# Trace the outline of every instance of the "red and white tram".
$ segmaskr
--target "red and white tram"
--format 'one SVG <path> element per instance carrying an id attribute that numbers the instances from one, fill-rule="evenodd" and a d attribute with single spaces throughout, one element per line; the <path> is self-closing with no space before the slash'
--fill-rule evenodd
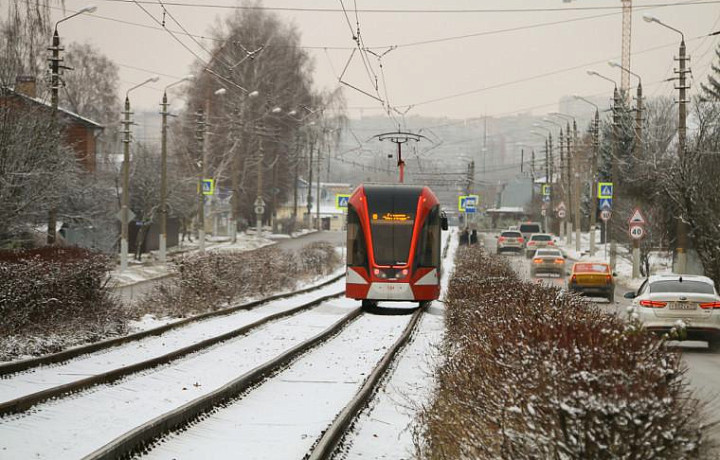
<path id="1" fill-rule="evenodd" d="M 428 187 L 408 185 L 360 185 L 349 198 L 347 222 L 347 260 L 346 297 L 362 300 L 364 307 L 375 305 L 379 301 L 415 301 L 422 302 L 437 299 L 440 292 L 441 266 L 441 230 L 447 230 L 447 219 L 441 211 L 438 199 Z"/>

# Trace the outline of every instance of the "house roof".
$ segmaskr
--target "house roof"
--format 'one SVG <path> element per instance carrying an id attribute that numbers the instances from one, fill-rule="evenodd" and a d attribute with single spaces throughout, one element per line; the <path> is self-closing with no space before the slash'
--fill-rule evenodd
<path id="1" fill-rule="evenodd" d="M 35 104 L 37 104 L 50 109 L 52 108 L 51 104 L 43 99 L 31 97 L 8 87 L 0 87 L 0 95 L 4 96 L 8 94 L 11 96 L 17 97 Z M 77 122 L 91 129 L 103 130 L 104 126 L 96 122 L 64 108 L 58 107 L 58 111 L 64 115 L 71 118 Z"/>

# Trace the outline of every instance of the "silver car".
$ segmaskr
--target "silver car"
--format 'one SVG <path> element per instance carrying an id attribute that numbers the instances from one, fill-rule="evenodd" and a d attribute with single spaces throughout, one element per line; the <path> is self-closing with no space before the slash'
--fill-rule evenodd
<path id="1" fill-rule="evenodd" d="M 562 277 L 565 275 L 565 257 L 561 250 L 557 249 L 538 249 L 530 262 L 530 273 L 531 277 L 535 277 L 539 273 L 547 273 L 556 274 Z"/>
<path id="2" fill-rule="evenodd" d="M 500 254 L 505 251 L 521 252 L 524 247 L 524 239 L 519 231 L 511 231 L 503 231 L 498 238 L 497 245 L 497 253 Z"/>
<path id="3" fill-rule="evenodd" d="M 633 299 L 633 307 L 647 330 L 664 334 L 680 324 L 685 331 L 685 339 L 707 341 L 711 350 L 720 352 L 720 298 L 712 280 L 704 276 L 671 274 L 650 276 L 640 287 L 637 292 L 626 293 L 624 297 Z"/>

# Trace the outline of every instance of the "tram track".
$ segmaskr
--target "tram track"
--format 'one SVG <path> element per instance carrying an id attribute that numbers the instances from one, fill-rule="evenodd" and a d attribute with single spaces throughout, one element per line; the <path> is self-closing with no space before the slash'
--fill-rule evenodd
<path id="1" fill-rule="evenodd" d="M 314 308 L 265 326 L 249 335 L 218 344 L 213 350 L 139 374 L 134 374 L 119 382 L 39 405 L 30 411 L 0 419 L 0 453 L 15 458 L 118 458 L 135 451 L 170 428 L 183 425 L 225 401 L 254 386 L 315 346 L 326 341 L 361 314 L 361 309 L 352 301 L 345 299 L 325 300 Z M 29 445 L 26 440 L 32 437 L 41 446 Z"/>
<path id="2" fill-rule="evenodd" d="M 79 392 L 93 386 L 111 383 L 136 373 L 158 366 L 166 364 L 220 343 L 246 334 L 268 323 L 311 308 L 329 299 L 342 295 L 345 291 L 340 289 L 330 294 L 316 297 L 297 306 L 263 316 L 257 320 L 217 335 L 182 346 L 149 359 L 145 359 L 131 363 L 123 362 L 118 367 L 96 373 L 88 377 L 72 379 L 69 382 L 18 395 L 16 391 L 6 391 L 9 387 L 20 386 L 23 381 L 42 379 L 31 371 L 47 363 L 56 363 L 57 356 L 51 356 L 48 360 L 41 358 L 33 360 L 36 366 L 26 367 L 28 359 L 21 367 L 25 367 L 22 374 L 13 376 L 8 373 L 0 377 L 0 398 L 6 397 L 0 400 L 0 418 L 5 415 L 26 411 L 33 406 L 48 400 Z M 330 286 L 334 283 L 340 284 L 341 275 L 311 288 L 275 296 L 222 310 L 201 315 L 122 338 L 122 341 L 106 341 L 101 347 L 89 346 L 71 350 L 75 357 L 82 356 L 125 345 L 154 336 L 160 336 L 166 332 L 191 325 L 203 320 L 229 315 L 261 306 L 276 301 L 300 296 Z M 74 367 L 67 354 L 65 359 L 66 365 L 55 368 L 55 376 L 50 369 L 44 369 L 48 381 L 62 380 L 56 374 L 81 376 L 84 372 L 83 368 Z"/>

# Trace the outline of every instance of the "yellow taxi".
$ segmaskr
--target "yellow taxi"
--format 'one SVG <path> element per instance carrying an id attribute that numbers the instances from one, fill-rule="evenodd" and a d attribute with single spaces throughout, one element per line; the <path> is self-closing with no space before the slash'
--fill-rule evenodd
<path id="1" fill-rule="evenodd" d="M 568 291 L 578 293 L 607 298 L 610 303 L 614 302 L 615 283 L 614 278 L 615 275 L 608 264 L 603 262 L 577 262 L 573 265 L 567 285 Z"/>

